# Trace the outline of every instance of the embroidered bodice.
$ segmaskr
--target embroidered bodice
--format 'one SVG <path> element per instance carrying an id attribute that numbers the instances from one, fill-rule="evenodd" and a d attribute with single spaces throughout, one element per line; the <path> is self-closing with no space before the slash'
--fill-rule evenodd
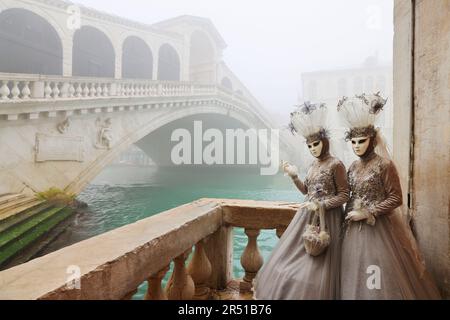
<path id="1" fill-rule="evenodd" d="M 307 196 L 307 201 L 322 201 L 325 206 L 325 209 L 329 209 L 341 206 L 349 200 L 349 187 L 347 181 L 347 177 L 345 168 L 341 161 L 331 156 L 328 156 L 323 159 L 316 159 L 309 169 L 304 182 L 303 182 L 296 178 L 294 181 L 298 189 Z"/>
<path id="2" fill-rule="evenodd" d="M 348 180 L 351 192 L 351 197 L 346 209 L 346 213 L 352 210 L 356 199 L 361 200 L 362 206 L 376 215 L 388 213 L 402 204 L 402 193 L 399 178 L 395 166 L 392 161 L 383 158 L 375 153 L 372 153 L 369 157 L 355 161 L 350 167 L 348 173 Z"/>

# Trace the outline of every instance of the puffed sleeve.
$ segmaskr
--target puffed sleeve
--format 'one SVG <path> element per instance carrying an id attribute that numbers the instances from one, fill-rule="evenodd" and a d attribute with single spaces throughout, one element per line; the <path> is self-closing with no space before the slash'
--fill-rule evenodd
<path id="1" fill-rule="evenodd" d="M 375 205 L 371 208 L 369 208 L 369 211 L 376 216 L 387 214 L 391 212 L 396 208 L 402 205 L 402 193 L 399 176 L 396 168 L 393 162 L 389 161 L 386 166 L 385 170 L 382 171 L 382 179 L 385 191 L 386 197 L 383 201 Z"/>
<path id="2" fill-rule="evenodd" d="M 296 176 L 292 178 L 292 179 L 294 183 L 300 192 L 305 195 L 308 193 L 307 185 L 306 184 L 302 182 L 298 176 Z"/>
<path id="3" fill-rule="evenodd" d="M 349 196 L 350 192 L 347 177 L 347 173 L 345 167 L 342 162 L 339 161 L 335 166 L 334 173 L 334 180 L 336 191 L 335 195 L 323 201 L 324 206 L 325 210 L 333 209 L 340 206 L 344 204 L 349 200 Z"/>

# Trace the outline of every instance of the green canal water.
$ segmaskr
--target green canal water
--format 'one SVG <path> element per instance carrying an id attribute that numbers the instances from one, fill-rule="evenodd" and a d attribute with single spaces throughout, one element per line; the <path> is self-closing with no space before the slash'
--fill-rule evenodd
<path id="1" fill-rule="evenodd" d="M 297 190 L 289 178 L 280 173 L 274 176 L 261 176 L 258 169 L 203 167 L 181 167 L 159 168 L 148 166 L 142 167 L 120 166 L 109 166 L 77 197 L 88 204 L 88 209 L 83 213 L 77 216 L 73 223 L 46 249 L 47 253 L 77 242 L 156 214 L 203 197 L 226 198 L 298 202 L 302 200 L 302 195 Z M 247 242 L 247 238 L 242 228 L 234 228 L 234 274 L 235 278 L 243 277 L 243 270 L 239 260 Z M 262 230 L 258 240 L 259 249 L 266 260 L 278 239 L 274 230 Z M 146 289 L 146 283 L 142 283 L 133 299 L 142 299 Z M 166 276 L 163 282 L 165 284 L 171 271 Z"/>

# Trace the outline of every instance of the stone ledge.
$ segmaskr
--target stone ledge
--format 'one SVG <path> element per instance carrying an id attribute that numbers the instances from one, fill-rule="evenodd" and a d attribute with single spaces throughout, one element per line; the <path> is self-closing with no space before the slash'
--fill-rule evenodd
<path id="1" fill-rule="evenodd" d="M 243 221 L 247 217 L 253 221 L 259 214 L 265 217 L 280 218 L 274 226 L 267 223 L 249 222 L 250 227 L 267 226 L 273 228 L 282 223 L 295 213 L 295 203 L 226 199 L 203 198 L 83 241 L 10 269 L 0 272 L 0 299 L 120 299 L 137 288 L 145 280 L 169 264 L 173 259 L 187 250 L 201 240 L 212 234 L 228 223 L 224 221 L 225 216 L 231 221 Z M 80 283 L 82 290 L 72 289 L 66 286 L 71 274 L 67 272 L 69 266 L 77 266 L 80 271 Z M 234 214 L 240 216 L 234 219 Z M 243 215 L 239 210 L 244 210 Z"/>

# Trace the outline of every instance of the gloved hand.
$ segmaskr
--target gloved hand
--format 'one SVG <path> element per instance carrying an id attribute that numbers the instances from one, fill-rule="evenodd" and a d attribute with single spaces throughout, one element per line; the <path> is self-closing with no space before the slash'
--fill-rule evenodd
<path id="1" fill-rule="evenodd" d="M 298 169 L 295 165 L 291 165 L 289 162 L 285 161 L 283 161 L 282 166 L 282 168 L 285 173 L 285 175 L 289 175 L 292 178 L 298 175 Z"/>
<path id="2" fill-rule="evenodd" d="M 359 221 L 366 220 L 366 223 L 370 225 L 374 225 L 375 223 L 375 217 L 368 211 L 364 209 L 357 209 L 359 210 L 354 210 L 349 212 L 346 217 L 345 220 L 350 221 Z"/>
<path id="3" fill-rule="evenodd" d="M 316 202 L 309 201 L 302 203 L 300 206 L 300 208 L 305 208 L 310 211 L 315 211 L 319 209 L 319 207 L 317 203 Z"/>

